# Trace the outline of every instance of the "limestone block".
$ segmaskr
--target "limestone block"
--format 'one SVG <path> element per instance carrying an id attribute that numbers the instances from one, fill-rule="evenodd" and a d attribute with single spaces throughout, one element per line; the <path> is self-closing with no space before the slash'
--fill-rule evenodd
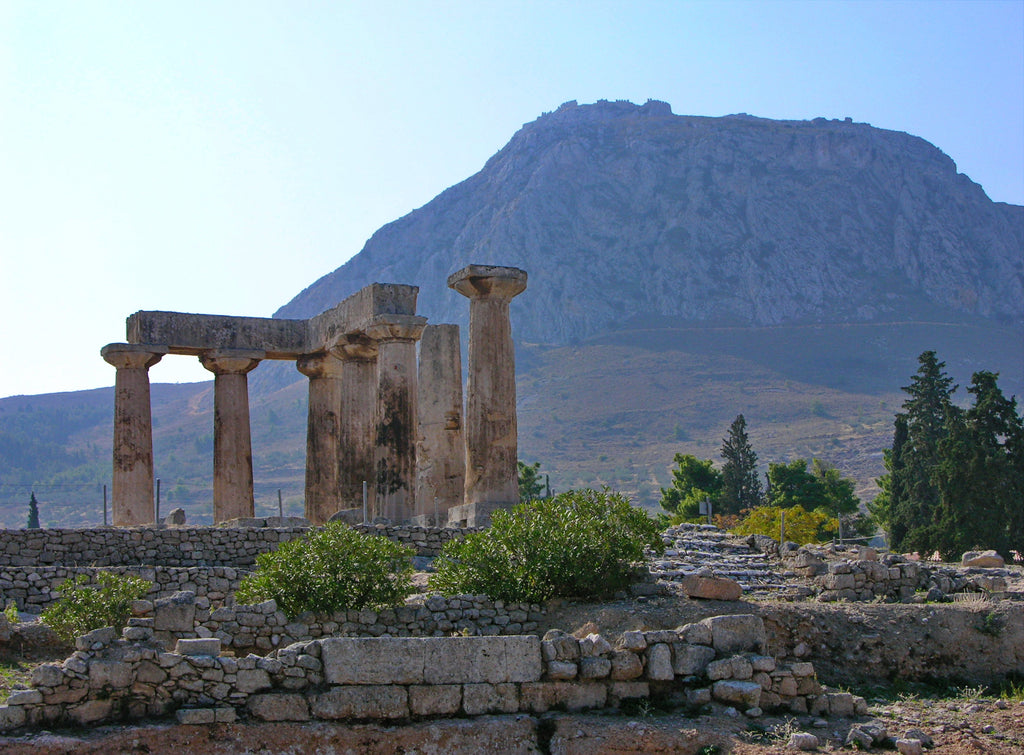
<path id="1" fill-rule="evenodd" d="M 789 669 L 794 677 L 806 677 L 813 676 L 815 672 L 814 671 L 813 664 L 809 662 L 798 662 L 790 664 Z"/>
<path id="2" fill-rule="evenodd" d="M 581 679 L 598 679 L 608 677 L 611 671 L 611 661 L 603 657 L 585 657 L 580 661 L 579 668 L 579 674 Z"/>
<path id="3" fill-rule="evenodd" d="M 462 695 L 462 709 L 468 715 L 481 715 L 491 713 L 510 713 L 519 711 L 519 696 L 516 684 L 464 684 Z"/>
<path id="4" fill-rule="evenodd" d="M 962 557 L 962 565 L 968 567 L 995 568 L 1001 568 L 1006 565 L 1004 559 L 994 550 L 986 550 L 984 551 L 969 551 L 964 553 Z"/>
<path id="5" fill-rule="evenodd" d="M 646 652 L 647 658 L 646 674 L 648 679 L 656 681 L 671 681 L 674 677 L 671 653 L 671 649 L 669 645 L 664 643 L 657 643 L 649 647 Z"/>
<path id="6" fill-rule="evenodd" d="M 55 663 L 47 663 L 36 667 L 33 671 L 31 677 L 31 685 L 34 687 L 55 687 L 62 683 L 64 679 L 64 674 L 59 664 Z"/>
<path id="7" fill-rule="evenodd" d="M 812 751 L 817 749 L 820 743 L 818 737 L 813 734 L 802 732 L 794 732 L 790 737 L 787 746 L 788 748 L 800 751 Z"/>
<path id="8" fill-rule="evenodd" d="M 246 694 L 251 694 L 272 687 L 270 677 L 266 670 L 258 668 L 253 669 L 240 669 L 236 675 L 235 689 L 239 692 Z"/>
<path id="9" fill-rule="evenodd" d="M 27 690 L 15 690 L 10 693 L 7 703 L 10 706 L 23 706 L 39 704 L 43 702 L 43 694 L 37 690 L 25 689 Z"/>
<path id="10" fill-rule="evenodd" d="M 712 696 L 716 700 L 734 705 L 743 709 L 759 707 L 762 689 L 760 685 L 752 682 L 735 680 L 723 680 L 715 682 L 712 686 Z"/>
<path id="11" fill-rule="evenodd" d="M 289 693 L 267 693 L 251 696 L 247 702 L 247 709 L 253 717 L 266 721 L 307 721 L 310 717 L 309 706 L 305 697 L 299 694 Z"/>
<path id="12" fill-rule="evenodd" d="M 213 708 L 199 708 L 195 709 L 179 709 L 176 713 L 176 718 L 179 724 L 187 725 L 210 724 L 215 722 L 216 715 Z"/>
<path id="13" fill-rule="evenodd" d="M 313 696 L 310 702 L 311 713 L 314 718 L 334 720 L 339 719 L 400 719 L 409 717 L 408 693 L 405 687 L 393 685 L 363 685 L 355 686 L 335 687 L 322 694 Z"/>
<path id="14" fill-rule="evenodd" d="M 748 658 L 755 672 L 770 672 L 776 670 L 776 662 L 774 658 L 770 656 L 758 655 L 751 655 Z"/>
<path id="15" fill-rule="evenodd" d="M 325 681 L 329 684 L 363 685 L 420 684 L 424 683 L 424 661 L 426 654 L 426 638 L 328 638 L 320 641 Z"/>
<path id="16" fill-rule="evenodd" d="M 570 680 L 576 678 L 578 671 L 578 664 L 559 661 L 552 661 L 547 664 L 547 678 L 551 680 Z"/>
<path id="17" fill-rule="evenodd" d="M 580 648 L 579 641 L 573 636 L 556 630 L 546 633 L 543 641 L 544 645 L 545 660 L 574 661 L 580 657 Z"/>
<path id="18" fill-rule="evenodd" d="M 734 580 L 723 577 L 686 576 L 679 583 L 682 590 L 686 595 L 692 598 L 730 601 L 739 600 L 742 595 L 742 587 Z"/>
<path id="19" fill-rule="evenodd" d="M 190 591 L 180 591 L 167 598 L 160 598 L 154 601 L 153 615 L 154 621 L 154 629 L 158 631 L 183 632 L 192 632 L 195 624 L 195 593 Z"/>
<path id="20" fill-rule="evenodd" d="M 650 685 L 646 682 L 624 681 L 619 681 L 611 684 L 608 688 L 608 694 L 607 705 L 614 707 L 619 707 L 623 701 L 628 700 L 646 699 L 650 697 Z"/>
<path id="21" fill-rule="evenodd" d="M 89 687 L 96 690 L 105 688 L 122 689 L 130 687 L 132 682 L 132 670 L 130 665 L 121 661 L 103 660 L 93 660 L 89 666 Z"/>
<path id="22" fill-rule="evenodd" d="M 710 626 L 702 622 L 689 624 L 677 628 L 676 633 L 682 637 L 687 643 L 701 645 L 711 646 L 713 640 Z"/>
<path id="23" fill-rule="evenodd" d="M 643 631 L 625 631 L 621 636 L 617 646 L 624 650 L 631 650 L 635 651 L 644 650 L 647 645 Z"/>
<path id="24" fill-rule="evenodd" d="M 610 659 L 611 666 L 610 673 L 611 680 L 620 681 L 626 681 L 639 678 L 643 673 L 643 664 L 640 658 L 636 653 L 625 650 L 613 652 Z"/>
<path id="25" fill-rule="evenodd" d="M 176 641 L 175 649 L 175 654 L 186 656 L 219 656 L 221 649 L 220 639 L 215 637 L 207 638 L 180 639 Z"/>
<path id="26" fill-rule="evenodd" d="M 19 727 L 25 724 L 27 716 L 24 708 L 6 706 L 0 706 L 0 731 L 5 731 Z"/>
<path id="27" fill-rule="evenodd" d="M 849 693 L 831 693 L 826 696 L 828 700 L 828 711 L 832 716 L 847 717 L 854 715 L 854 706 L 853 695 Z"/>
<path id="28" fill-rule="evenodd" d="M 902 755 L 923 755 L 924 749 L 923 744 L 921 740 L 900 738 L 895 741 L 895 745 L 898 752 Z"/>
<path id="29" fill-rule="evenodd" d="M 521 684 L 521 708 L 526 711 L 542 713 L 556 707 L 563 707 L 570 711 L 574 711 L 604 707 L 607 701 L 608 689 L 606 685 L 598 682 L 577 683 L 567 682 L 533 682 Z"/>
<path id="30" fill-rule="evenodd" d="M 579 642 L 580 654 L 583 657 L 599 656 L 609 653 L 612 649 L 610 643 L 604 638 L 600 634 L 592 633 Z"/>
<path id="31" fill-rule="evenodd" d="M 761 652 L 766 644 L 766 633 L 763 620 L 759 616 L 749 615 L 724 615 L 705 619 L 699 622 L 711 630 L 712 638 L 712 645 L 719 654 L 728 654 L 752 651 Z"/>
<path id="32" fill-rule="evenodd" d="M 450 716 L 458 714 L 462 705 L 462 685 L 413 685 L 408 688 L 410 710 L 413 715 L 420 716 Z"/>
<path id="33" fill-rule="evenodd" d="M 711 689 L 706 688 L 690 688 L 685 690 L 685 697 L 687 705 L 696 707 L 707 704 L 711 702 Z"/>
<path id="34" fill-rule="evenodd" d="M 697 645 L 684 642 L 673 643 L 674 657 L 673 668 L 675 675 L 682 676 L 700 675 L 704 673 L 708 665 L 715 657 L 715 650 L 705 645 Z"/>
<path id="35" fill-rule="evenodd" d="M 80 725 L 87 725 L 101 721 L 109 717 L 112 710 L 112 702 L 109 698 L 100 700 L 90 700 L 73 707 L 68 710 L 68 717 L 74 722 Z"/>
<path id="36" fill-rule="evenodd" d="M 540 639 L 533 635 L 517 636 L 431 638 L 422 639 L 426 653 L 424 664 L 424 681 L 429 684 L 471 683 L 484 682 L 491 684 L 540 681 L 543 672 L 541 656 Z"/>

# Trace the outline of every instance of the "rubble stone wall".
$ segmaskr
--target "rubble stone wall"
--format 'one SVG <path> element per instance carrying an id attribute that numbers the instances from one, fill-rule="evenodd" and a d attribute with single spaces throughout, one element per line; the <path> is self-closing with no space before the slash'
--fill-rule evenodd
<path id="1" fill-rule="evenodd" d="M 155 526 L 126 528 L 0 530 L 0 567 L 31 567 L 40 565 L 87 566 L 159 566 L 182 567 L 207 566 L 252 567 L 258 554 L 273 550 L 280 544 L 303 536 L 310 528 L 303 526 L 218 526 L 176 527 Z M 419 556 L 436 556 L 448 540 L 462 537 L 468 530 L 443 528 L 360 524 L 355 529 L 371 534 L 383 536 L 414 548 Z"/>
<path id="2" fill-rule="evenodd" d="M 765 709 L 849 716 L 866 712 L 865 700 L 846 693 L 828 692 L 816 681 L 811 663 L 779 664 L 765 652 L 765 626 L 754 616 L 719 616 L 667 631 L 624 633 L 614 647 L 597 633 L 581 639 L 554 630 L 542 640 L 535 636 L 409 638 L 328 638 L 293 644 L 265 656 L 222 656 L 218 639 L 180 640 L 173 654 L 157 645 L 154 618 L 134 618 L 119 640 L 113 628 L 97 630 L 78 639 L 75 653 L 62 663 L 41 664 L 33 673 L 31 689 L 15 691 L 0 712 L 0 732 L 28 726 L 87 725 L 175 713 L 181 723 L 230 722 L 239 717 L 267 721 L 346 720 L 404 720 L 423 717 L 525 712 L 541 713 L 557 707 L 575 711 L 621 705 L 622 701 L 681 695 L 695 709 L 714 700 L 755 716 Z"/>

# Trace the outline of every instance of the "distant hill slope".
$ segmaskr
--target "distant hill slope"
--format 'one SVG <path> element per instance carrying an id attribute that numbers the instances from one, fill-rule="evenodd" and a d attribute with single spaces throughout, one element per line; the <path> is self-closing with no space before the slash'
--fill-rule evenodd
<path id="1" fill-rule="evenodd" d="M 311 316 L 372 281 L 406 281 L 421 286 L 420 310 L 434 320 L 466 322 L 466 303 L 444 286 L 446 275 L 470 262 L 515 265 L 530 271 L 530 287 L 514 309 L 515 332 L 522 341 L 564 345 L 609 330 L 637 317 L 669 317 L 701 324 L 764 325 L 815 322 L 959 321 L 976 318 L 1014 327 L 1024 324 L 1024 208 L 994 203 L 939 150 L 920 138 L 846 121 L 775 121 L 743 115 L 712 118 L 673 115 L 666 103 L 601 102 L 580 107 L 573 101 L 527 125 L 475 175 L 375 233 L 358 255 L 302 292 L 276 313 L 281 317 Z"/>
<path id="2" fill-rule="evenodd" d="M 466 323 L 468 302 L 445 287 L 445 276 L 469 263 L 513 264 L 529 271 L 529 289 L 512 303 L 519 390 L 520 456 L 542 462 L 555 488 L 608 484 L 653 505 L 676 451 L 715 458 L 730 421 L 743 411 L 761 463 L 818 455 L 857 478 L 861 495 L 870 495 L 906 384 L 923 349 L 935 349 L 961 384 L 977 369 L 997 370 L 1005 393 L 1024 395 L 1024 208 L 993 202 L 938 149 L 917 137 L 845 121 L 775 121 L 740 115 L 717 118 L 675 116 L 664 102 L 568 104 L 526 125 L 475 175 L 375 233 L 359 254 L 306 289 L 276 313 L 282 317 L 309 317 L 373 281 L 420 285 L 420 311 L 434 321 Z M 99 484 L 110 477 L 110 391 L 0 399 L 0 525 L 21 526 L 25 517 L 24 484 L 47 482 L 43 521 L 100 521 Z M 290 364 L 263 364 L 250 375 L 258 512 L 276 511 L 279 489 L 287 511 L 301 511 L 305 416 L 305 382 Z M 156 465 L 166 506 L 183 505 L 194 519 L 210 518 L 212 385 L 154 387 Z"/>

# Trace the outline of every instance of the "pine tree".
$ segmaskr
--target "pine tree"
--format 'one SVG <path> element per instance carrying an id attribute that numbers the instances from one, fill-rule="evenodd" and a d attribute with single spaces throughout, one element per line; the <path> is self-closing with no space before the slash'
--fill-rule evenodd
<path id="1" fill-rule="evenodd" d="M 28 519 L 26 528 L 31 529 L 36 529 L 40 527 L 38 504 L 33 490 L 30 497 Z"/>
<path id="2" fill-rule="evenodd" d="M 760 478 L 757 471 L 757 456 L 750 444 L 746 431 L 745 417 L 740 413 L 730 426 L 727 437 L 723 441 L 721 452 L 724 462 L 721 472 L 722 482 L 721 493 L 718 498 L 718 510 L 724 514 L 738 514 L 741 510 L 757 507 L 765 501 Z"/>

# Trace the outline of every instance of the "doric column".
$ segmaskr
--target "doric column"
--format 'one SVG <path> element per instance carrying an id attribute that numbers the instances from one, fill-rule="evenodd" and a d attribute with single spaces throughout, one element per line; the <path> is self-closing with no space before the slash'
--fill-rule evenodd
<path id="1" fill-rule="evenodd" d="M 375 317 L 364 333 L 377 343 L 377 382 L 374 516 L 381 516 L 396 522 L 411 518 L 414 510 L 417 430 L 417 378 L 416 341 L 420 338 L 427 318 L 409 315 L 383 315 Z"/>
<path id="2" fill-rule="evenodd" d="M 364 335 L 344 336 L 331 352 L 342 361 L 342 391 L 339 436 L 339 491 L 342 509 L 361 509 L 363 504 L 363 482 L 367 483 L 367 511 L 372 513 L 375 484 L 375 473 L 377 370 L 377 345 Z"/>
<path id="3" fill-rule="evenodd" d="M 448 508 L 463 504 L 465 468 L 465 450 L 462 427 L 463 396 L 462 391 L 461 351 L 458 324 L 426 325 L 419 347 L 418 404 L 419 444 L 417 450 L 417 466 L 416 515 L 434 517 L 435 512 L 442 523 L 446 521 Z"/>
<path id="4" fill-rule="evenodd" d="M 297 369 L 309 378 L 305 487 L 305 517 L 315 524 L 322 524 L 341 508 L 339 493 L 339 445 L 342 399 L 342 361 L 330 353 L 299 356 L 296 363 Z"/>
<path id="5" fill-rule="evenodd" d="M 203 366 L 215 374 L 214 399 L 214 461 L 213 466 L 214 522 L 254 516 L 253 480 L 251 438 L 247 383 L 247 375 L 265 355 L 262 351 L 223 349 L 208 352 L 198 357 Z"/>
<path id="6" fill-rule="evenodd" d="M 486 509 L 512 505 L 518 502 L 517 459 L 517 427 L 514 353 L 509 312 L 509 301 L 527 287 L 526 271 L 509 267 L 471 265 L 449 276 L 447 285 L 470 299 L 470 322 L 466 408 L 466 459 L 465 502 Z"/>
<path id="7" fill-rule="evenodd" d="M 152 429 L 149 376 L 148 369 L 157 363 L 168 350 L 161 346 L 114 343 L 101 348 L 102 358 L 116 368 L 112 487 L 112 521 L 115 526 L 131 526 L 149 524 L 155 521 Z"/>

